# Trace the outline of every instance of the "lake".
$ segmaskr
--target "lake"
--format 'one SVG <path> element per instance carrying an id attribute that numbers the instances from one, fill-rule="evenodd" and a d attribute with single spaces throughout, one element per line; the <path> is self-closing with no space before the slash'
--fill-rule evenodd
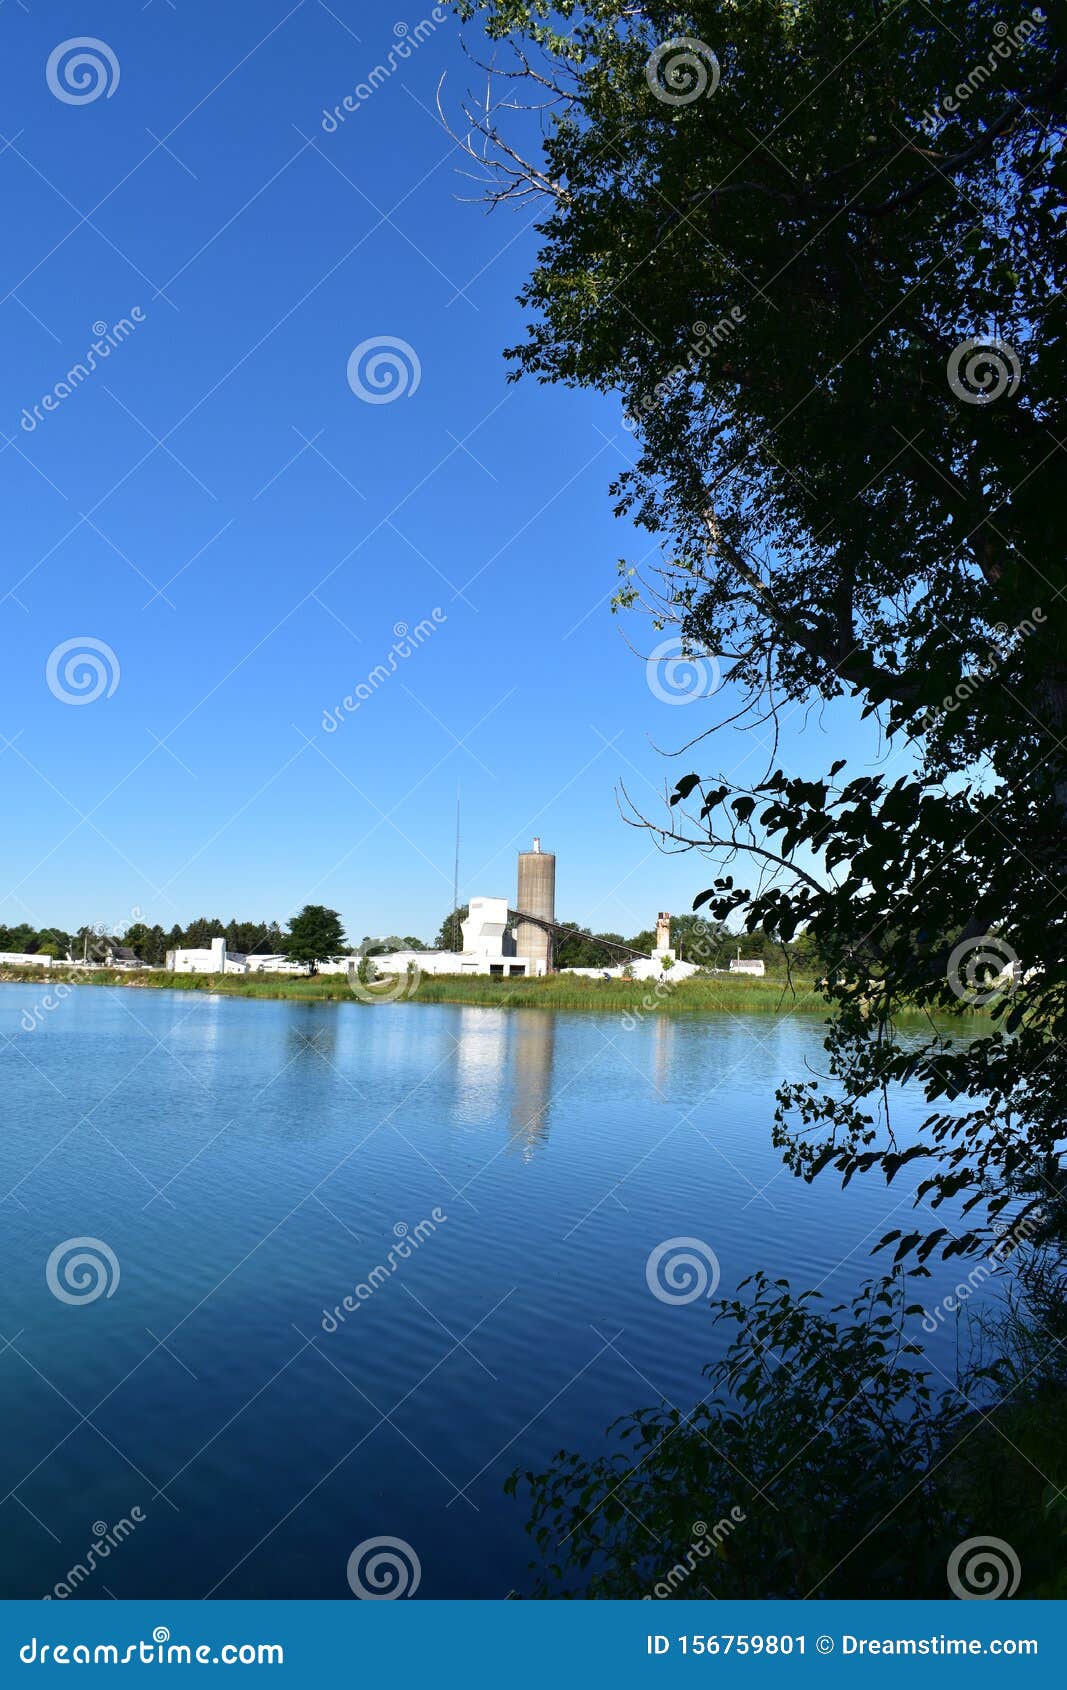
<path id="1" fill-rule="evenodd" d="M 43 987 L 5 984 L 0 993 L 5 1131 L 0 1144 L 5 1260 L 0 1286 L 0 1368 L 4 1397 L 2 1595 L 43 1597 L 98 1543 L 107 1554 L 76 1587 L 79 1597 L 351 1597 L 346 1570 L 354 1546 L 377 1536 L 403 1539 L 420 1557 L 420 1598 L 501 1598 L 530 1589 L 524 1504 L 502 1494 L 511 1468 L 542 1465 L 560 1446 L 594 1452 L 615 1416 L 663 1397 L 685 1406 L 704 1394 L 699 1369 L 722 1350 L 703 1294 L 683 1303 L 654 1296 L 645 1275 L 650 1253 L 667 1240 L 695 1239 L 718 1260 L 723 1295 L 757 1267 L 838 1297 L 871 1272 L 870 1246 L 910 1213 L 909 1187 L 861 1178 L 843 1193 L 831 1172 L 807 1187 L 787 1174 L 769 1141 L 775 1083 L 823 1067 L 819 1020 L 770 1016 L 644 1019 L 398 1003 L 372 1006 L 237 1000 L 189 993 L 83 987 L 38 1016 Z M 905 1143 L 922 1101 L 903 1099 L 894 1122 Z M 952 1332 L 934 1340 L 951 1372 Z"/>

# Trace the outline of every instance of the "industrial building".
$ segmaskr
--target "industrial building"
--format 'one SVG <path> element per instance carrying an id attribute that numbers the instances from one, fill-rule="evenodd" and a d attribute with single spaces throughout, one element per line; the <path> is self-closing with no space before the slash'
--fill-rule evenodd
<path id="1" fill-rule="evenodd" d="M 516 899 L 513 907 L 502 897 L 471 897 L 468 916 L 462 924 L 462 951 L 400 951 L 373 958 L 379 973 L 403 973 L 410 965 L 425 974 L 474 974 L 502 976 L 541 976 L 554 971 L 553 953 L 556 936 L 566 931 L 555 919 L 556 854 L 542 850 L 540 838 L 534 838 L 532 849 L 518 854 Z M 670 914 L 662 911 L 658 917 L 656 948 L 648 957 L 623 944 L 616 945 L 620 960 L 612 966 L 563 970 L 587 977 L 651 979 L 684 979 L 697 972 L 696 966 L 677 960 L 670 946 Z"/>
<path id="2" fill-rule="evenodd" d="M 518 853 L 515 903 L 502 896 L 477 895 L 470 898 L 467 917 L 461 923 L 461 949 L 448 951 L 398 950 L 372 958 L 377 974 L 403 974 L 410 968 L 429 975 L 472 974 L 506 978 L 542 976 L 555 970 L 554 953 L 557 938 L 568 931 L 555 920 L 556 857 L 535 838 L 531 849 Z M 655 948 L 648 956 L 625 944 L 605 941 L 618 958 L 612 965 L 565 970 L 588 977 L 679 981 L 699 972 L 695 964 L 679 960 L 670 945 L 670 913 L 661 911 L 657 918 Z M 179 973 L 291 973 L 297 970 L 284 954 L 242 955 L 227 951 L 225 939 L 218 937 L 203 949 L 178 949 L 167 953 L 166 968 Z M 351 973 L 359 959 L 346 956 L 318 963 L 318 973 Z M 763 973 L 763 962 L 731 963 L 731 972 Z"/>
<path id="3" fill-rule="evenodd" d="M 532 851 L 519 853 L 516 898 L 513 908 L 505 897 L 477 896 L 470 898 L 468 917 L 461 923 L 462 949 L 458 951 L 398 951 L 374 958 L 375 968 L 382 973 L 400 973 L 411 965 L 428 974 L 476 974 L 509 977 L 539 976 L 551 971 L 552 934 L 555 927 L 555 853 L 542 851 L 540 839 L 534 838 Z"/>

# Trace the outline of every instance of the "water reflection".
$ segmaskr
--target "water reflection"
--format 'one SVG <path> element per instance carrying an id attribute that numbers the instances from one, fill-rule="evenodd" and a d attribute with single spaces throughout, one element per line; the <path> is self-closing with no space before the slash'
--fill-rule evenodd
<path id="1" fill-rule="evenodd" d="M 553 1080 L 556 1032 L 556 1017 L 537 1010 L 513 1012 L 511 1047 L 511 1100 L 508 1129 L 512 1147 L 527 1161 L 531 1159 L 537 1146 L 548 1139 Z"/>
<path id="2" fill-rule="evenodd" d="M 667 1101 L 670 1066 L 675 1044 L 675 1024 L 668 1014 L 657 1014 L 654 1023 L 653 1050 L 653 1070 L 655 1090 L 661 1101 Z"/>

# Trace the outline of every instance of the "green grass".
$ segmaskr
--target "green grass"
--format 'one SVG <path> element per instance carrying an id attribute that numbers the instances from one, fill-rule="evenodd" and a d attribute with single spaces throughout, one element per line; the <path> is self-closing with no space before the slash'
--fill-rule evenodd
<path id="1" fill-rule="evenodd" d="M 532 1007 L 560 1010 L 593 1010 L 636 1015 L 824 1011 L 826 1006 L 810 980 L 787 982 L 784 977 L 761 978 L 729 976 L 696 977 L 676 982 L 596 979 L 562 974 L 542 977 L 506 979 L 464 976 L 426 977 L 420 985 L 416 1001 Z"/>
<path id="2" fill-rule="evenodd" d="M 672 982 L 591 979 L 564 973 L 540 978 L 505 978 L 465 975 L 425 976 L 411 999 L 400 995 L 397 1002 L 466 1004 L 474 1006 L 598 1012 L 633 1016 L 774 1013 L 828 1014 L 828 1006 L 810 978 L 731 976 L 700 976 Z M 174 974 L 159 970 L 132 971 L 100 970 L 84 977 L 84 984 L 204 992 L 244 998 L 365 1003 L 343 976 Z M 0 969 L 0 980 L 37 983 L 42 997 L 67 979 L 83 980 L 76 970 Z M 988 1018 L 979 1009 L 952 1019 Z M 925 1019 L 925 1012 L 901 1010 L 897 1014 Z"/>
<path id="3" fill-rule="evenodd" d="M 720 976 L 661 982 L 592 979 L 564 974 L 529 979 L 460 975 L 424 977 L 410 1002 L 443 1002 L 496 1007 L 531 1007 L 556 1010 L 592 1010 L 610 1013 L 675 1014 L 823 1011 L 826 1006 L 810 980 L 794 981 L 791 987 L 785 979 Z M 136 971 L 100 970 L 84 977 L 84 984 L 206 992 L 245 998 L 362 1002 L 343 976 L 281 976 L 178 974 L 152 970 Z M 8 969 L 0 971 L 0 980 L 33 982 L 40 985 L 42 995 L 71 977 L 67 970 Z"/>

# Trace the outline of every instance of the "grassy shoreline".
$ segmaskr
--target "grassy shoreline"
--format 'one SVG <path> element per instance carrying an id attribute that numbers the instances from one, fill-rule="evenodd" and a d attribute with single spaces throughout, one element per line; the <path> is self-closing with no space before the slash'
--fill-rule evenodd
<path id="1" fill-rule="evenodd" d="M 403 982 L 397 982 L 397 1003 L 447 1003 L 476 1007 L 587 1012 L 632 1016 L 636 1021 L 650 1015 L 698 1017 L 719 1014 L 797 1014 L 827 1017 L 831 1009 L 810 978 L 730 976 L 699 976 L 677 982 L 609 980 L 561 974 L 529 979 L 463 975 L 424 976 L 410 997 Z M 83 975 L 76 969 L 8 968 L 0 969 L 0 983 L 36 984 L 40 1002 L 63 986 L 78 985 L 200 992 L 247 999 L 350 1003 L 368 1007 L 389 999 L 387 981 L 379 998 L 352 990 L 344 976 L 174 974 L 161 970 L 99 970 Z M 952 1021 L 989 1023 L 986 1011 L 962 1008 Z M 927 1011 L 899 1009 L 899 1018 L 929 1021 Z"/>
<path id="2" fill-rule="evenodd" d="M 481 1007 L 534 1008 L 611 1013 L 693 1015 L 752 1012 L 826 1014 L 826 1004 L 810 980 L 787 981 L 783 976 L 765 978 L 716 976 L 669 982 L 591 979 L 563 974 L 529 979 L 461 975 L 425 976 L 412 996 L 403 995 L 396 1001 L 416 1003 L 449 1003 Z M 206 992 L 241 998 L 366 1003 L 342 976 L 282 976 L 179 974 L 153 970 L 136 971 L 100 970 L 83 976 L 76 970 L 0 969 L 0 983 L 29 983 L 39 985 L 42 997 L 62 985 L 121 986 L 144 990 L 173 990 Z"/>

